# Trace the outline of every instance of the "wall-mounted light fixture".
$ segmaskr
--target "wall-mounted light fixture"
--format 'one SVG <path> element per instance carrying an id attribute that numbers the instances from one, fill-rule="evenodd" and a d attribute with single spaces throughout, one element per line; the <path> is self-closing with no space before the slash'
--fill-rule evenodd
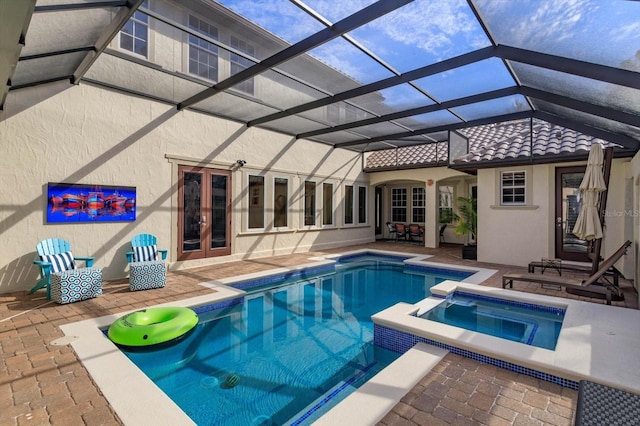
<path id="1" fill-rule="evenodd" d="M 239 167 L 243 167 L 246 163 L 246 161 L 244 160 L 237 160 L 236 163 Z"/>

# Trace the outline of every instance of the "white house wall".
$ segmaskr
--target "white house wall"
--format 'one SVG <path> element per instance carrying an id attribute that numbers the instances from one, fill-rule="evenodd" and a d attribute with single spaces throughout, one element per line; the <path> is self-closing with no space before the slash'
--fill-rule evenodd
<path id="1" fill-rule="evenodd" d="M 173 268 L 220 262 L 251 256 L 262 256 L 373 241 L 372 218 L 368 217 L 368 224 L 344 226 L 341 200 L 344 184 L 367 186 L 367 176 L 362 173 L 360 155 L 351 151 L 336 149 L 257 128 L 248 129 L 239 123 L 189 111 L 177 111 L 175 107 L 104 89 L 88 84 L 72 86 L 65 82 L 10 92 L 4 111 L 0 111 L 0 139 L 3 151 L 0 157 L 2 188 L 0 195 L 0 293 L 29 289 L 36 283 L 37 269 L 32 265 L 36 243 L 47 238 L 62 238 L 70 241 L 74 254 L 96 256 L 95 265 L 102 268 L 105 279 L 123 278 L 127 272 L 125 256 L 131 238 L 138 233 L 151 233 L 157 235 L 160 247 L 169 249 L 169 259 Z M 196 164 L 232 170 L 232 256 L 191 262 L 176 263 L 177 243 L 177 164 Z M 124 223 L 70 224 L 46 224 L 46 182 L 58 182 L 130 186 L 137 187 L 137 221 Z M 256 232 L 247 231 L 242 212 L 246 189 L 246 175 L 248 171 L 290 177 L 290 205 L 289 228 L 285 231 L 266 229 Z M 334 226 L 301 227 L 302 195 L 299 186 L 309 176 L 318 183 L 329 180 L 334 183 Z M 246 167 L 239 169 L 234 167 L 237 159 L 246 160 Z M 318 196 L 317 209 L 322 209 L 322 197 Z M 367 192 L 368 202 L 371 206 L 372 193 Z"/>
<path id="2" fill-rule="evenodd" d="M 555 207 L 555 167 L 567 167 L 586 164 L 586 162 L 535 165 L 489 169 L 479 169 L 478 174 L 478 226 L 479 230 L 478 249 L 478 261 L 525 266 L 531 261 L 543 257 L 555 257 L 555 240 L 554 229 Z M 631 235 L 625 231 L 624 216 L 615 217 L 616 213 L 631 208 L 625 190 L 629 177 L 628 159 L 614 159 L 611 171 L 607 207 L 611 214 L 606 219 L 606 227 L 602 250 L 602 254 L 605 258 L 615 252 L 626 239 L 632 239 Z M 527 206 L 500 206 L 500 171 L 526 170 L 527 174 Z M 627 277 L 633 274 L 633 266 L 628 257 L 618 264 Z"/>
<path id="3" fill-rule="evenodd" d="M 632 206 L 628 214 L 632 217 L 632 223 L 633 247 L 634 249 L 633 254 L 634 258 L 632 262 L 635 271 L 634 278 L 635 286 L 637 290 L 640 288 L 640 249 L 639 245 L 640 239 L 640 153 L 637 153 L 632 160 L 629 167 L 630 171 L 630 175 L 632 186 Z M 639 294 L 639 302 L 640 300 L 640 292 Z"/>

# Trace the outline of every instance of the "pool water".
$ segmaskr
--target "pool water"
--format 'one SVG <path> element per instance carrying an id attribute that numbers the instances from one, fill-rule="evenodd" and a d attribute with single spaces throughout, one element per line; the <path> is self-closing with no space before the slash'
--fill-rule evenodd
<path id="1" fill-rule="evenodd" d="M 460 279 L 469 273 L 439 271 L 438 275 L 429 274 L 426 270 L 407 271 L 399 259 L 376 260 L 368 257 L 349 258 L 337 263 L 334 272 L 302 279 L 295 283 L 274 284 L 268 289 L 248 293 L 241 304 L 225 308 L 199 313 L 200 324 L 178 343 L 139 350 L 128 349 L 122 351 L 199 425 L 309 424 L 399 356 L 395 353 L 373 346 L 373 325 L 371 315 L 400 301 L 414 303 L 430 295 L 430 287 L 446 279 Z"/>
<path id="2" fill-rule="evenodd" d="M 509 340 L 547 349 L 555 349 L 564 318 L 565 309 L 513 302 L 506 300 L 456 292 L 443 302 L 422 315 L 422 318 Z"/>

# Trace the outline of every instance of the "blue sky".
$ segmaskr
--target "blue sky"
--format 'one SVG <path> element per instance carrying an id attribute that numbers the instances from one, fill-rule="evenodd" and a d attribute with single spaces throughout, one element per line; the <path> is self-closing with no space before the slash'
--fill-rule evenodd
<path id="1" fill-rule="evenodd" d="M 612 66 L 620 66 L 622 62 L 635 56 L 640 50 L 640 2 L 624 0 L 480 0 L 476 2 L 498 42 L 564 56 Z"/>
<path id="2" fill-rule="evenodd" d="M 570 57 L 585 59 L 617 67 L 640 51 L 640 2 L 616 0 L 475 0 L 480 12 L 498 43 Z M 402 73 L 491 45 L 489 40 L 465 0 L 416 0 L 348 34 L 352 38 L 375 54 L 397 72 Z M 322 29 L 323 25 L 289 0 L 220 0 L 221 3 L 287 41 L 294 43 Z M 515 85 L 513 79 L 500 59 L 481 62 L 414 82 L 440 101 Z M 369 58 L 341 37 L 312 50 L 310 54 L 364 84 L 392 76 L 392 72 Z M 333 0 L 307 0 L 303 3 L 314 10 L 326 21 L 333 23 L 374 2 L 370 0 L 337 1 Z M 421 99 L 421 95 L 404 87 L 386 89 L 384 94 L 387 105 L 399 109 L 432 103 L 427 99 Z"/>
<path id="3" fill-rule="evenodd" d="M 620 62 L 633 57 L 640 48 L 640 2 L 619 0 L 477 0 L 477 4 L 498 42 L 525 48 L 570 56 L 585 55 L 600 63 Z M 489 45 L 488 40 L 465 0 L 416 0 L 354 31 L 350 35 L 387 62 L 398 71 L 403 72 Z M 320 30 L 322 25 L 288 0 L 220 0 L 221 3 L 293 44 Z M 358 73 L 358 61 L 347 47 L 347 42 L 341 45 L 314 49 L 314 55 L 361 81 L 369 72 Z M 306 4 L 329 22 L 335 22 L 374 2 L 370 0 L 337 1 L 333 0 L 306 0 Z M 607 49 L 602 49 L 602 42 L 607 42 Z"/>

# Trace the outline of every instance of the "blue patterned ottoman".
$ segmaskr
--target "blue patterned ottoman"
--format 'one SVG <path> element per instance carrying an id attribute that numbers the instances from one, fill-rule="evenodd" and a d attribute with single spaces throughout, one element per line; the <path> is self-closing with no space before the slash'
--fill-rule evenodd
<path id="1" fill-rule="evenodd" d="M 102 294 L 102 273 L 100 268 L 80 268 L 51 274 L 50 279 L 50 289 L 51 299 L 58 303 L 63 304 L 94 298 Z"/>
<path id="2" fill-rule="evenodd" d="M 134 262 L 130 263 L 130 290 L 133 291 L 151 289 L 164 287 L 166 282 L 166 265 L 164 261 L 160 260 L 154 261 Z"/>

